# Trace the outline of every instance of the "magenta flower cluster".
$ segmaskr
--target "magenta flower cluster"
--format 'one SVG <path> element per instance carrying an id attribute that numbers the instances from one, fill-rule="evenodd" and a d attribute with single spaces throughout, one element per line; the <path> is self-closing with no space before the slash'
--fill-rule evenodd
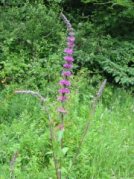
<path id="1" fill-rule="evenodd" d="M 68 34 L 67 41 L 67 46 L 64 50 L 65 55 L 64 58 L 65 63 L 63 65 L 63 70 L 62 75 L 63 79 L 58 83 L 63 87 L 59 90 L 60 97 L 59 95 L 58 100 L 62 102 L 62 103 L 67 100 L 67 98 L 66 94 L 70 93 L 70 90 L 68 88 L 71 84 L 69 80 L 69 78 L 72 74 L 71 69 L 72 71 L 73 65 L 73 60 L 74 62 L 73 53 L 74 52 L 73 49 L 75 45 L 74 43 L 75 41 L 74 31 L 71 24 L 63 14 L 61 16 L 67 27 Z M 61 112 L 64 110 L 59 110 L 59 112 Z"/>

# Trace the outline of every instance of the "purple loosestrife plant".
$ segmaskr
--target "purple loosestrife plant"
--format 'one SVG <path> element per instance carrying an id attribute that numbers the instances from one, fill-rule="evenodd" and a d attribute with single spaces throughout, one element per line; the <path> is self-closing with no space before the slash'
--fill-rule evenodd
<path id="1" fill-rule="evenodd" d="M 62 177 L 61 168 L 61 158 L 60 154 L 59 157 L 58 154 L 59 150 L 57 153 L 57 149 L 55 146 L 57 146 L 57 142 L 58 140 L 59 144 L 60 143 L 60 149 L 63 149 L 63 136 L 62 138 L 64 131 L 64 116 L 67 112 L 64 106 L 65 101 L 68 99 L 67 96 L 70 92 L 69 86 L 70 88 L 71 82 L 70 83 L 69 78 L 72 74 L 73 62 L 74 61 L 73 54 L 74 50 L 73 49 L 75 45 L 74 42 L 75 42 L 74 31 L 71 24 L 63 14 L 61 12 L 61 17 L 65 23 L 67 27 L 68 34 L 67 41 L 67 46 L 64 51 L 65 55 L 64 57 L 64 61 L 62 75 L 62 80 L 59 81 L 59 84 L 61 87 L 58 92 L 59 92 L 58 101 L 62 102 L 61 103 L 61 107 L 58 108 L 58 112 L 60 113 L 61 121 L 60 121 L 58 126 L 56 126 L 58 130 L 58 139 L 57 141 L 55 140 L 55 131 L 53 127 L 53 123 L 50 117 L 50 115 L 46 108 L 45 110 L 48 114 L 48 118 L 50 122 L 50 136 L 52 147 L 53 152 L 53 156 L 55 168 L 57 179 L 61 179 Z M 20 91 L 16 91 L 16 93 L 29 94 L 30 94 L 39 98 L 42 103 L 46 102 L 45 101 L 45 100 L 39 93 L 35 92 L 29 90 L 29 91 L 22 90 Z M 54 144 L 56 143 L 56 145 Z"/>
<path id="2" fill-rule="evenodd" d="M 61 120 L 58 126 L 55 123 L 51 117 L 51 115 L 49 107 L 47 107 L 47 104 L 44 108 L 44 103 L 47 102 L 47 98 L 44 98 L 40 93 L 29 90 L 18 90 L 14 92 L 17 94 L 26 94 L 31 95 L 38 98 L 42 105 L 42 109 L 44 110 L 48 117 L 49 123 L 50 137 L 52 149 L 52 153 L 55 167 L 56 175 L 56 179 L 62 179 L 62 172 L 61 172 L 63 160 L 61 153 L 65 153 L 66 148 L 67 147 L 63 148 L 63 136 L 62 138 L 64 131 L 64 116 L 67 112 L 64 106 L 65 101 L 68 99 L 68 94 L 70 93 L 70 89 L 69 88 L 71 84 L 69 80 L 69 78 L 72 74 L 73 60 L 74 62 L 73 54 L 74 50 L 73 49 L 75 45 L 74 43 L 75 41 L 74 32 L 72 27 L 70 23 L 65 16 L 61 13 L 61 17 L 65 23 L 67 27 L 68 32 L 67 43 L 67 47 L 64 51 L 66 55 L 65 54 L 64 59 L 65 63 L 63 65 L 62 78 L 63 79 L 58 82 L 61 87 L 59 90 L 58 102 L 59 100 L 61 104 L 61 106 L 58 110 L 59 114 L 60 112 Z M 66 179 L 68 179 L 72 169 L 72 167 L 76 162 L 82 147 L 83 147 L 83 143 L 90 126 L 90 120 L 87 120 L 84 127 L 82 131 L 82 135 L 78 144 L 78 146 L 74 155 L 71 162 L 71 167 L 68 168 Z M 92 118 L 94 115 L 96 110 L 97 102 L 101 96 L 103 91 L 106 84 L 106 80 L 104 80 L 104 81 L 100 87 L 95 99 L 94 99 L 92 107 L 91 116 Z M 15 153 L 12 160 L 11 161 L 11 178 L 14 174 L 14 165 L 15 161 L 12 161 L 15 159 L 16 161 L 17 153 Z M 57 137 L 56 133 L 58 128 L 58 139 L 57 141 Z M 60 141 L 60 145 L 59 147 L 59 143 Z"/>
<path id="3" fill-rule="evenodd" d="M 72 74 L 71 69 L 72 71 L 73 65 L 73 60 L 74 62 L 73 54 L 74 50 L 73 49 L 75 45 L 74 43 L 75 41 L 75 36 L 74 36 L 75 34 L 71 24 L 68 20 L 64 15 L 64 14 L 61 13 L 61 17 L 66 25 L 67 27 L 68 34 L 67 39 L 67 46 L 64 51 L 65 54 L 64 59 L 65 63 L 63 65 L 62 79 L 63 78 L 59 83 L 61 87 L 62 85 L 62 87 L 63 88 L 59 89 L 59 91 L 60 97 L 59 95 L 58 99 L 61 103 L 61 107 L 58 110 L 58 111 L 61 115 L 62 126 L 63 125 L 64 127 L 64 115 L 67 111 L 64 108 L 64 103 L 68 98 L 67 99 L 67 94 L 71 92 L 70 91 L 68 88 L 71 84 L 69 80 L 69 78 Z M 64 128 L 63 129 L 64 131 Z"/>
<path id="4" fill-rule="evenodd" d="M 58 108 L 58 113 L 59 111 L 61 121 L 59 122 L 58 129 L 58 140 L 60 144 L 60 148 L 62 151 L 63 147 L 63 142 L 64 124 L 64 116 L 67 112 L 64 106 L 65 101 L 68 99 L 67 96 L 70 92 L 69 86 L 70 88 L 71 82 L 70 83 L 69 78 L 72 74 L 71 69 L 72 71 L 73 65 L 73 60 L 74 62 L 73 53 L 74 43 L 75 41 L 74 32 L 71 24 L 63 14 L 61 12 L 61 17 L 65 23 L 67 27 L 68 34 L 67 41 L 67 46 L 64 51 L 64 52 L 66 55 L 64 57 L 64 61 L 62 75 L 62 80 L 59 81 L 59 84 L 61 87 L 58 92 L 59 92 L 58 101 L 62 102 L 61 103 L 61 107 Z M 60 156 L 57 161 L 58 161 L 59 166 L 58 167 L 58 175 L 57 179 L 61 179 L 62 178 L 61 167 L 62 166 L 61 161 L 62 161 Z"/>

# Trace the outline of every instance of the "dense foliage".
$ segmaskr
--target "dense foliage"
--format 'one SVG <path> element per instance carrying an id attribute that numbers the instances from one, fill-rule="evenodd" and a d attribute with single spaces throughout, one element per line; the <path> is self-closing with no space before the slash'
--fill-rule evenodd
<path id="1" fill-rule="evenodd" d="M 7 84 L 10 82 L 21 82 L 27 81 L 27 84 L 36 84 L 39 88 L 46 85 L 45 80 L 48 82 L 54 78 L 55 79 L 57 75 L 59 75 L 61 60 L 61 49 L 64 36 L 63 37 L 62 26 L 59 24 L 58 11 L 54 11 L 53 8 L 48 9 L 46 6 L 39 4 L 34 6 L 29 4 L 25 4 L 24 6 L 20 7 L 2 8 L 2 20 L 1 24 L 2 30 L 1 37 L 1 60 L 0 64 L 1 66 L 1 70 L 0 79 L 3 84 Z"/>
<path id="2" fill-rule="evenodd" d="M 133 20 L 134 16 L 134 5 L 132 1 L 126 1 L 122 0 L 118 1 L 114 0 L 109 2 L 105 1 L 96 1 L 92 0 L 88 1 L 78 1 L 77 4 L 72 1 L 54 1 L 53 3 L 50 1 L 31 1 L 31 2 L 15 0 L 16 1 L 1 1 L 1 30 L 2 32 L 0 37 L 1 45 L 1 56 L 0 67 L 1 71 L 0 78 L 2 84 L 6 84 L 10 82 L 18 82 L 27 81 L 30 79 L 29 83 L 34 83 L 36 81 L 37 87 L 42 87 L 42 79 L 44 79 L 48 82 L 53 80 L 53 75 L 58 76 L 61 62 L 61 53 L 64 45 L 65 35 L 63 28 L 63 24 L 59 21 L 59 16 L 60 8 L 63 7 L 74 24 L 77 36 L 76 55 L 75 53 L 76 63 L 76 73 L 81 67 L 85 67 L 89 69 L 90 74 L 98 73 L 98 74 L 106 76 L 111 82 L 115 82 L 126 87 L 132 87 L 134 84 L 134 45 L 133 36 L 134 38 L 133 30 L 134 24 Z"/>
<path id="3" fill-rule="evenodd" d="M 134 82 L 134 31 L 132 30 L 134 27 L 134 3 L 131 1 L 126 1 L 122 0 L 118 1 L 111 1 L 83 0 L 86 6 L 80 6 L 80 1 L 79 8 L 80 12 L 82 15 L 78 17 L 79 21 L 79 25 L 77 29 L 78 34 L 77 59 L 79 65 L 87 67 L 93 72 L 97 72 L 106 75 L 108 79 L 113 80 L 117 83 L 124 86 L 133 86 Z"/>

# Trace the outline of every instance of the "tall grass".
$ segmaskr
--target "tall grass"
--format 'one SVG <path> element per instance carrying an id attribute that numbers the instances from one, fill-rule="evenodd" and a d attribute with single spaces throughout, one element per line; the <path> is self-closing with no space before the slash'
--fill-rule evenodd
<path id="1" fill-rule="evenodd" d="M 101 100 L 98 105 L 94 118 L 91 118 L 91 109 L 90 105 L 92 100 L 93 93 L 91 91 L 92 87 L 81 84 L 81 80 L 77 81 L 78 89 L 74 88 L 73 87 L 70 98 L 66 106 L 69 112 L 65 119 L 65 125 L 64 148 L 63 155 L 65 155 L 65 159 L 62 164 L 63 179 L 67 174 L 69 168 L 69 178 L 74 179 L 80 179 L 78 178 L 86 179 L 90 178 L 95 179 L 115 179 L 119 178 L 132 179 L 134 176 L 133 168 L 134 162 L 133 158 L 134 152 L 134 143 L 133 139 L 134 135 L 134 123 L 133 119 L 134 113 L 134 101 L 132 96 L 121 89 L 116 89 L 109 87 L 107 87 Z M 49 129 L 47 116 L 41 108 L 41 106 L 37 99 L 35 99 L 29 96 L 24 96 L 14 95 L 13 92 L 16 87 L 12 86 L 2 91 L 0 97 L 1 101 L 0 112 L 0 178 L 5 179 L 10 178 L 10 164 L 14 154 L 18 153 L 15 164 L 14 173 L 17 179 L 22 179 L 29 178 L 42 179 L 55 178 L 55 173 L 50 140 L 49 139 Z M 88 118 L 90 121 L 90 128 L 87 136 L 75 163 L 75 165 L 72 165 L 71 161 L 77 150 L 84 124 L 85 124 Z M 58 102 L 55 102 L 55 98 L 51 97 L 48 100 L 46 105 L 50 104 L 50 114 L 55 123 L 58 117 L 56 110 L 58 106 Z"/>

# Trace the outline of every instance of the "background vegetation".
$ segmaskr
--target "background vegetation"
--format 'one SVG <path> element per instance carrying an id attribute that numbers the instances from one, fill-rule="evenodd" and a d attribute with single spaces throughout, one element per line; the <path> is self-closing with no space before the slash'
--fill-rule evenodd
<path id="1" fill-rule="evenodd" d="M 66 0 L 28 0 L 0 0 L 1 21 L 0 26 L 1 31 L 0 36 L 0 91 L 1 89 L 0 99 L 0 178 L 5 179 L 10 178 L 10 162 L 13 155 L 17 150 L 18 154 L 15 166 L 15 174 L 17 179 L 30 178 L 47 178 L 55 178 L 55 174 L 52 157 L 51 145 L 49 139 L 49 131 L 47 118 L 37 100 L 27 96 L 18 96 L 13 93 L 17 89 L 33 89 L 36 91 L 40 90 L 42 95 L 48 98 L 47 105 L 51 104 L 51 117 L 56 119 L 57 115 L 56 109 L 59 104 L 56 102 L 56 98 L 62 63 L 63 63 L 63 50 L 65 46 L 66 29 L 59 16 L 62 10 L 71 22 L 75 30 L 76 36 L 74 75 L 72 79 L 71 95 L 67 105 L 69 113 L 66 118 L 66 122 L 65 143 L 67 148 L 66 157 L 63 167 L 63 172 L 66 176 L 68 166 L 74 154 L 80 138 L 82 127 L 87 119 L 91 120 L 91 125 L 90 130 L 76 164 L 71 168 L 70 175 L 70 179 L 86 179 L 90 178 L 99 179 L 115 179 L 119 178 L 132 179 L 134 176 L 133 169 L 134 161 L 132 160 L 134 144 L 133 141 L 134 134 L 133 130 L 134 124 L 133 120 L 134 112 L 134 100 L 133 96 L 134 88 L 134 2 L 131 0 L 113 0 L 109 1 L 101 0 L 81 0 L 76 1 Z M 94 119 L 90 119 L 90 105 L 97 90 L 99 84 L 105 77 L 109 80 L 103 96 L 98 106 Z"/>

